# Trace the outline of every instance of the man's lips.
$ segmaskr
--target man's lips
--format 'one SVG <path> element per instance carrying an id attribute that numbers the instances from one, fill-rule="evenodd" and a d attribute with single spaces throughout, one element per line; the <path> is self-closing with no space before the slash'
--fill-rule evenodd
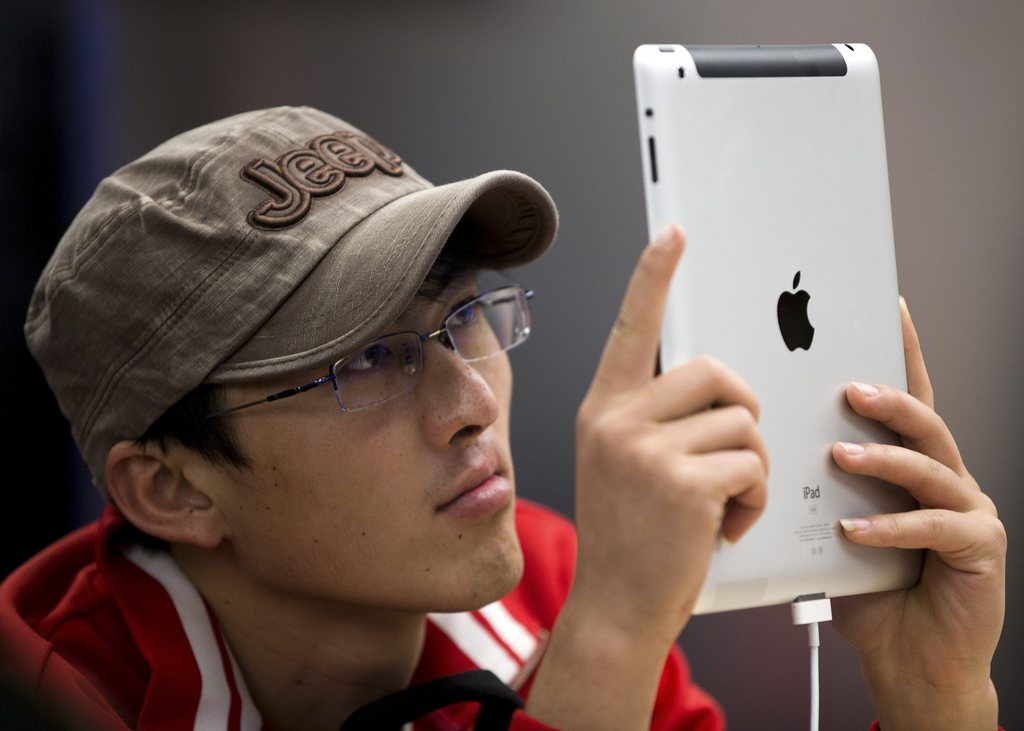
<path id="1" fill-rule="evenodd" d="M 442 510 L 448 505 L 454 502 L 463 495 L 477 488 L 493 475 L 499 472 L 499 461 L 497 455 L 488 450 L 476 453 L 463 467 L 459 473 L 454 488 L 443 496 L 441 503 L 437 506 L 437 510 Z"/>
<path id="2" fill-rule="evenodd" d="M 494 460 L 488 460 L 471 469 L 459 482 L 451 497 L 436 508 L 436 512 L 457 517 L 477 517 L 491 513 L 510 503 L 513 496 L 512 484 L 496 469 Z"/>

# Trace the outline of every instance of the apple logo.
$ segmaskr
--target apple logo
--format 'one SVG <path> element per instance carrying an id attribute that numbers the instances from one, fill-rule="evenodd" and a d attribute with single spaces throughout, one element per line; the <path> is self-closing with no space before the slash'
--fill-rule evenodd
<path id="1" fill-rule="evenodd" d="M 814 334 L 814 328 L 809 321 L 807 311 L 810 295 L 804 290 L 793 292 L 783 292 L 778 299 L 777 308 L 778 321 L 782 337 L 787 347 L 791 351 L 801 348 L 806 350 L 810 348 Z M 798 271 L 794 278 L 792 287 L 795 291 L 799 285 L 800 272 Z"/>

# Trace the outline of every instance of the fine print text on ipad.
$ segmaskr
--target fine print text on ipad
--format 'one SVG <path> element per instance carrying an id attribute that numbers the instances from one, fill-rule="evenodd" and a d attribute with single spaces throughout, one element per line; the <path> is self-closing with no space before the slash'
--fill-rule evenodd
<path id="1" fill-rule="evenodd" d="M 838 519 L 913 509 L 917 506 L 904 490 L 877 480 L 845 474 L 830 459 L 834 441 L 894 443 L 894 434 L 855 415 L 845 402 L 844 389 L 851 380 L 906 387 L 878 66 L 872 50 L 861 43 L 811 46 L 689 46 L 643 45 L 635 51 L 634 64 L 647 217 L 650 235 L 678 222 L 687 234 L 687 251 L 672 283 L 662 334 L 662 371 L 698 354 L 711 354 L 746 379 L 760 400 L 762 429 L 770 460 L 767 507 L 756 525 L 736 544 L 717 546 L 694 613 L 705 613 L 791 602 L 798 596 L 823 592 L 832 597 L 907 587 L 918 581 L 921 552 L 858 546 L 843 538 Z"/>

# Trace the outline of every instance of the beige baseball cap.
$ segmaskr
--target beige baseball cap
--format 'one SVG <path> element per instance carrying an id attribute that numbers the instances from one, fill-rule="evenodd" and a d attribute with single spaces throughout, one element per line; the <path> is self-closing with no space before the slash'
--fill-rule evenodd
<path id="1" fill-rule="evenodd" d="M 179 135 L 104 179 L 62 238 L 34 290 L 25 325 L 26 340 L 67 418 L 96 485 L 103 491 L 107 452 L 119 440 L 137 438 L 172 405 L 201 383 L 231 383 L 266 379 L 324 366 L 374 338 L 405 310 L 455 227 L 466 234 L 477 266 L 499 268 L 530 262 L 549 247 L 557 232 L 557 212 L 549 195 L 537 182 L 518 172 L 498 171 L 434 187 L 395 153 L 348 123 L 313 108 L 280 107 L 237 115 Z"/>

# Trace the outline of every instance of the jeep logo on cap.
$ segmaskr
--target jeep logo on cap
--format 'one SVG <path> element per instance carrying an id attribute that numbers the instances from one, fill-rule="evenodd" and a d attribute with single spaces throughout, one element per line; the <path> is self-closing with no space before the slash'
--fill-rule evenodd
<path id="1" fill-rule="evenodd" d="M 247 217 L 254 226 L 266 228 L 285 228 L 300 222 L 309 212 L 314 198 L 329 196 L 339 192 L 344 186 L 348 176 L 366 176 L 377 170 L 391 176 L 403 175 L 402 160 L 398 155 L 365 135 L 348 132 L 337 132 L 315 137 L 304 147 L 287 151 L 274 161 L 264 158 L 253 161 L 241 171 L 241 176 L 269 193 L 272 197 L 257 205 Z"/>

